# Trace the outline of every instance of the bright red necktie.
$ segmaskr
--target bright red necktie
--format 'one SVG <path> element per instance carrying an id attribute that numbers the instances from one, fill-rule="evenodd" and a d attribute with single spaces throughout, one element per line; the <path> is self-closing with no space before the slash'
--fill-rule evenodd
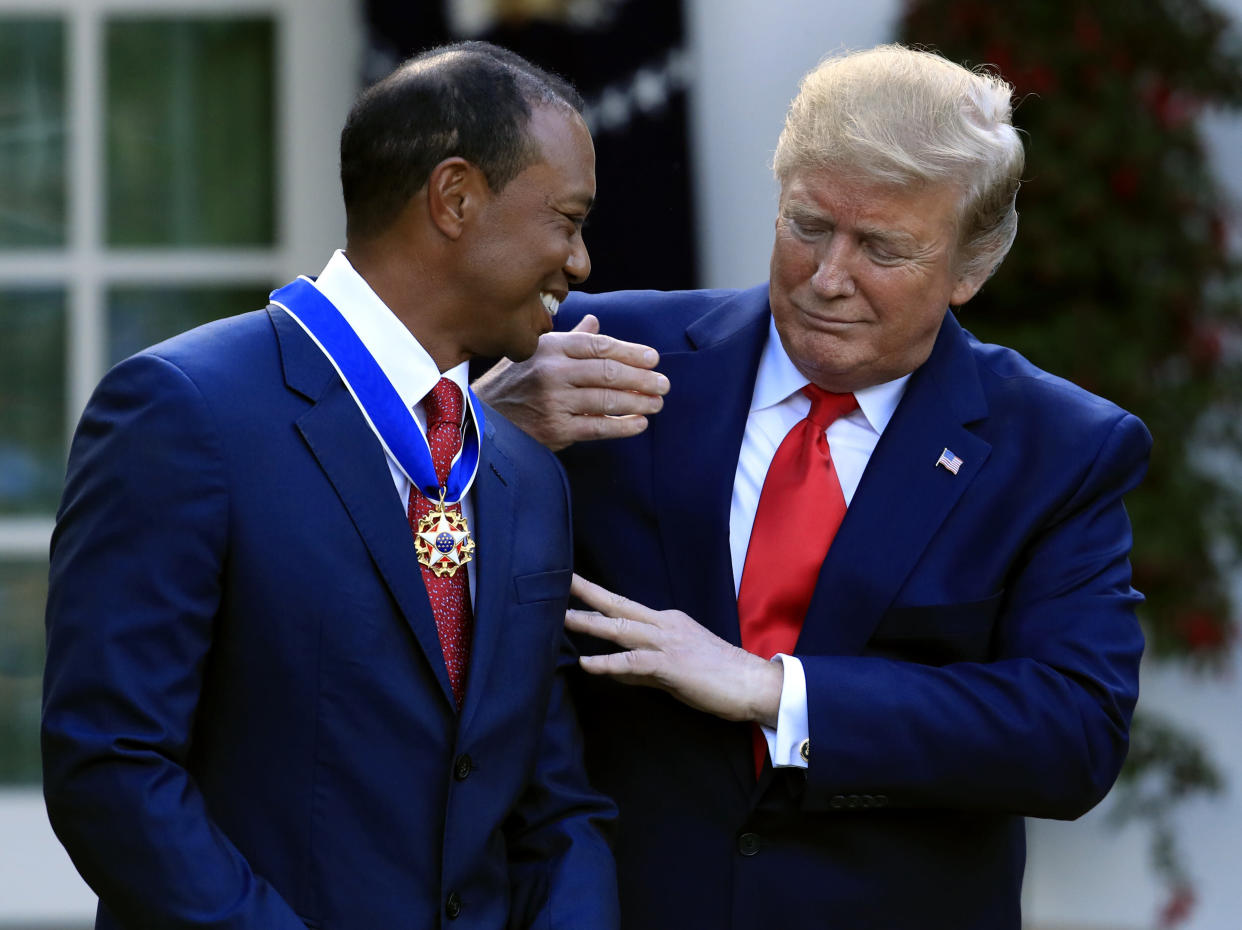
<path id="1" fill-rule="evenodd" d="M 462 705 L 471 639 L 472 615 L 468 582 L 467 566 L 463 564 L 451 575 L 437 575 L 426 565 L 420 566 L 453 691 L 458 707 Z M 437 479 L 442 487 L 446 485 L 452 461 L 461 447 L 463 400 L 460 388 L 449 379 L 441 378 L 422 402 L 427 420 L 427 435 Z M 435 503 L 423 496 L 415 485 L 410 488 L 408 516 L 412 532 L 416 533 L 420 520 L 435 508 Z M 460 513 L 459 503 L 444 507 L 447 512 Z"/>
<path id="2" fill-rule="evenodd" d="M 856 407 L 854 394 L 833 394 L 809 384 L 802 391 L 812 400 L 809 414 L 795 425 L 779 446 L 766 475 L 750 537 L 738 598 L 741 644 L 744 649 L 768 660 L 778 653 L 791 654 L 796 643 L 827 551 L 844 517 L 846 505 L 825 434 L 827 426 Z M 754 726 L 756 773 L 761 772 L 768 745 L 758 725 Z"/>

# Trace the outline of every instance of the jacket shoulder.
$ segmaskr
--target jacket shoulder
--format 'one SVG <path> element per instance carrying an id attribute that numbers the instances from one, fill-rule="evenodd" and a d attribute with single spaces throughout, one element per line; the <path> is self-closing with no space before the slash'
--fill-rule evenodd
<path id="1" fill-rule="evenodd" d="M 277 342 L 272 320 L 266 310 L 256 310 L 212 321 L 179 334 L 145 349 L 132 358 L 155 356 L 177 367 L 197 382 L 214 376 L 232 379 L 247 379 L 277 359 Z"/>
<path id="2" fill-rule="evenodd" d="M 1048 433 L 1064 435 L 1068 431 L 1110 430 L 1124 422 L 1127 429 L 1140 435 L 1150 447 L 1150 435 L 1139 419 L 1113 402 L 1061 377 L 1040 368 L 1017 351 L 1000 345 L 983 343 L 967 332 L 968 345 L 977 365 L 993 416 L 1021 417 L 1029 424 L 1041 427 Z"/>
<path id="3" fill-rule="evenodd" d="M 541 485 L 546 478 L 551 478 L 554 485 L 562 488 L 566 486 L 563 468 L 557 456 L 510 421 L 491 406 L 480 400 L 490 440 L 498 452 L 503 455 L 517 468 L 524 473 L 536 475 Z"/>
<path id="4" fill-rule="evenodd" d="M 686 347 L 686 329 L 701 318 L 747 292 L 729 289 L 702 289 L 675 291 L 633 290 L 593 294 L 574 292 L 570 294 L 557 317 L 556 329 L 566 330 L 575 326 L 588 312 L 600 319 L 600 331 L 616 338 L 651 346 L 661 352 L 681 350 Z M 765 300 L 767 284 L 761 286 Z"/>

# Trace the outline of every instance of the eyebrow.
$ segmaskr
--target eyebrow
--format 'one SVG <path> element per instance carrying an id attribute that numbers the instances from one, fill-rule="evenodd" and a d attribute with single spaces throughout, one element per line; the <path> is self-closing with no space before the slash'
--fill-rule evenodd
<path id="1" fill-rule="evenodd" d="M 916 236 L 907 231 L 881 228 L 859 228 L 860 237 L 867 239 L 893 245 L 905 245 L 916 246 L 920 243 Z"/>
<path id="2" fill-rule="evenodd" d="M 798 201 L 789 200 L 781 210 L 782 215 L 791 216 L 821 218 L 833 222 L 832 217 L 816 206 Z"/>
<path id="3" fill-rule="evenodd" d="M 882 227 L 858 226 L 855 231 L 863 239 L 878 241 L 889 244 L 918 245 L 918 239 L 907 231 Z M 836 220 L 831 214 L 814 205 L 792 200 L 787 202 L 781 213 L 788 217 L 801 220 L 806 219 L 821 220 L 831 225 L 836 226 Z"/>
<path id="4" fill-rule="evenodd" d="M 581 212 L 584 218 L 589 215 L 597 202 L 596 198 L 585 194 L 577 193 L 569 195 L 562 200 L 556 200 L 550 197 L 545 202 L 548 207 L 559 212 L 572 211 Z"/>

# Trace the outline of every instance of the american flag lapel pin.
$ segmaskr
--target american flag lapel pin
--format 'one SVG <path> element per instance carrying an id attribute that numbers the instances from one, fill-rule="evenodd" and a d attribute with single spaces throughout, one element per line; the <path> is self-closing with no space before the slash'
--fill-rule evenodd
<path id="1" fill-rule="evenodd" d="M 954 475 L 957 475 L 960 468 L 964 463 L 964 461 L 947 448 L 945 448 L 940 455 L 936 462 L 936 466 L 942 467 Z"/>

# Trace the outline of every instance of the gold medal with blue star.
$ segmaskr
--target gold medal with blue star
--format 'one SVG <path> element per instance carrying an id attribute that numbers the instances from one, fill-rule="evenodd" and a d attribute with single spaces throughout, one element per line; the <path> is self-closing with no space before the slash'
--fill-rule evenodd
<path id="1" fill-rule="evenodd" d="M 419 563 L 431 569 L 437 577 L 446 576 L 452 577 L 458 569 L 472 559 L 475 545 L 463 514 L 445 509 L 445 490 L 440 488 L 439 501 L 419 522 L 415 536 L 415 540 Z"/>

